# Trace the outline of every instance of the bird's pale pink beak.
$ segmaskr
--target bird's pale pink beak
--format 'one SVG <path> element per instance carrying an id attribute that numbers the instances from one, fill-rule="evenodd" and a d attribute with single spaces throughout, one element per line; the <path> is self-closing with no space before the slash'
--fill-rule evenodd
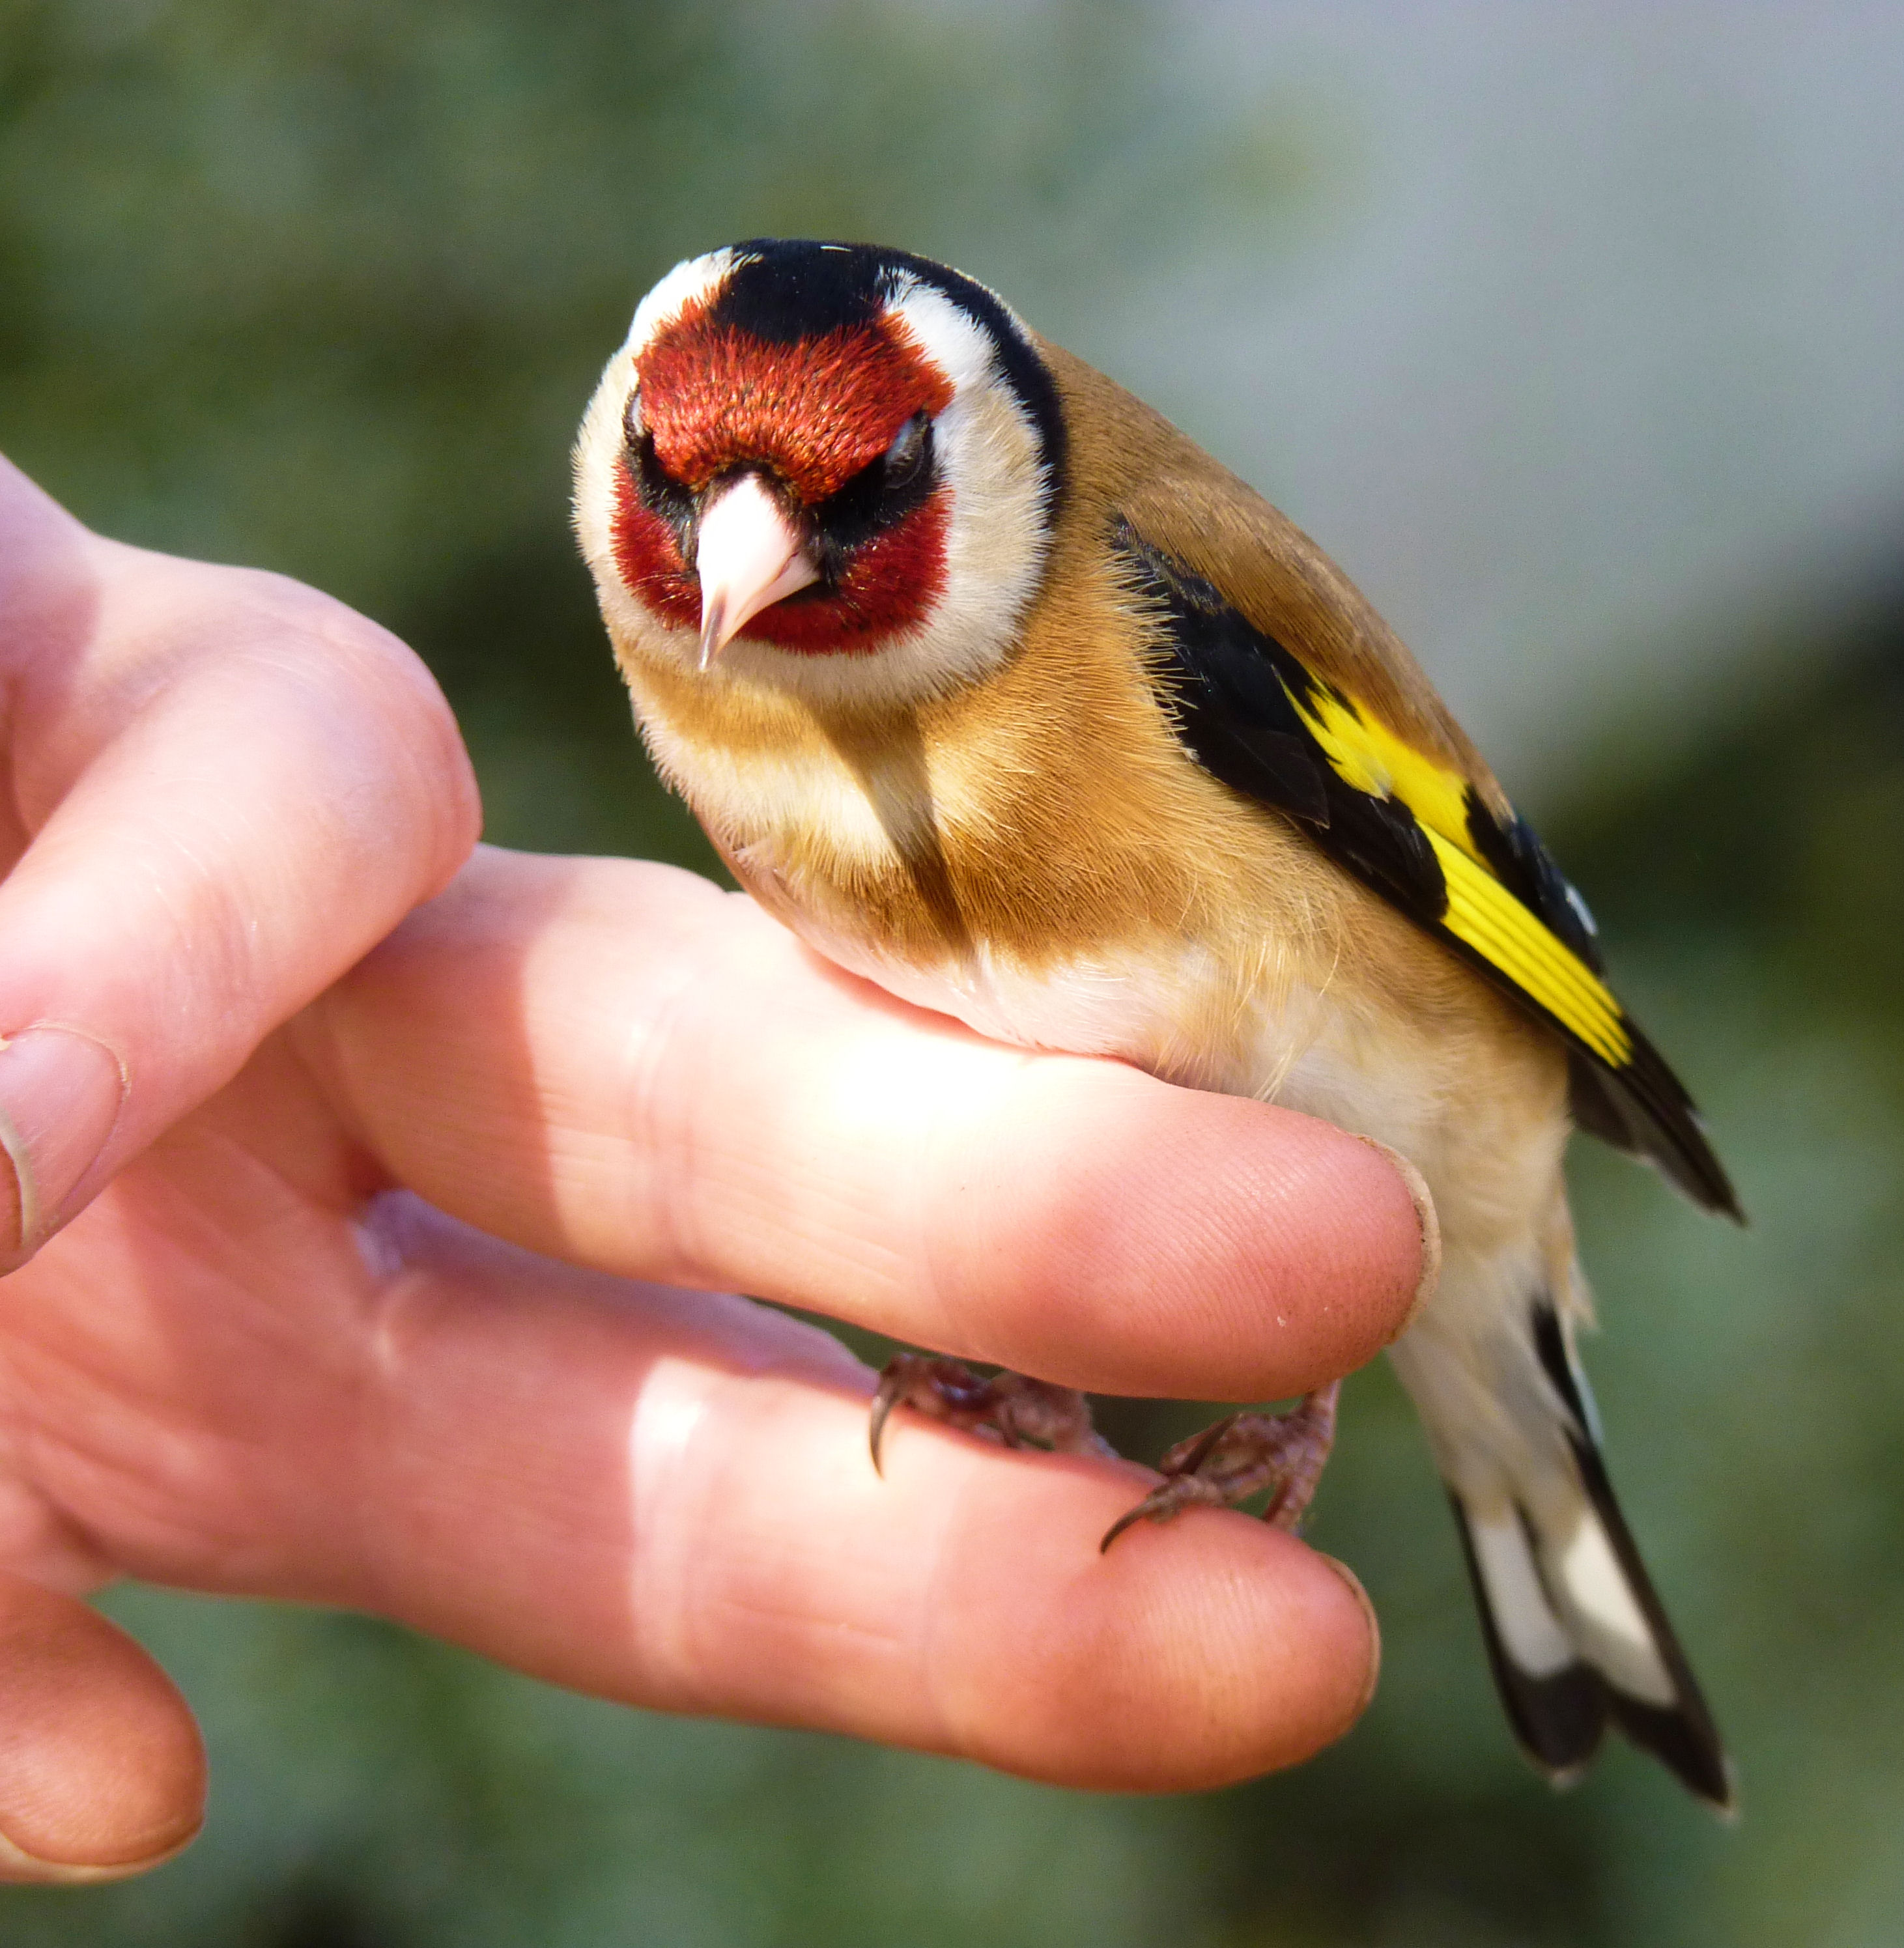
<path id="1" fill-rule="evenodd" d="M 704 671 L 734 636 L 757 613 L 818 579 L 818 564 L 789 518 L 756 474 L 744 472 L 719 491 L 700 514 L 696 565 L 703 598 L 699 665 Z"/>

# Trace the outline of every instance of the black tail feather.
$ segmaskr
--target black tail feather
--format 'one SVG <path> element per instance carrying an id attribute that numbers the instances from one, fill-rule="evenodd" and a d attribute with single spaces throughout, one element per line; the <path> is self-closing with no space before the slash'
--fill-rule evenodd
<path id="1" fill-rule="evenodd" d="M 1614 1501 L 1598 1453 L 1589 1448 L 1582 1455 L 1582 1483 L 1650 1633 L 1652 1647 L 1671 1683 L 1672 1701 L 1663 1704 L 1629 1694 L 1572 1643 L 1565 1660 L 1542 1659 L 1533 1668 L 1517 1660 L 1482 1565 L 1471 1516 L 1457 1494 L 1451 1496 L 1481 1620 L 1490 1667 L 1516 1738 L 1533 1763 L 1557 1785 L 1572 1783 L 1594 1757 L 1609 1722 L 1666 1766 L 1691 1793 L 1725 1813 L 1734 1810 L 1731 1773 L 1717 1729 Z M 1564 1636 L 1565 1608 L 1548 1587 L 1533 1526 L 1524 1511 L 1518 1514 L 1532 1573 L 1547 1605 L 1548 1621 Z"/>
<path id="2" fill-rule="evenodd" d="M 1571 1784 L 1597 1754 L 1609 1716 L 1608 1688 L 1586 1665 L 1576 1661 L 1548 1676 L 1533 1674 L 1517 1665 L 1506 1649 L 1480 1566 L 1468 1521 L 1460 1500 L 1451 1492 L 1450 1497 L 1476 1601 L 1492 1674 L 1517 1742 L 1533 1765 L 1557 1785 Z"/>
<path id="3" fill-rule="evenodd" d="M 1610 1707 L 1617 1723 L 1632 1742 L 1658 1757 L 1694 1794 L 1725 1812 L 1735 1810 L 1734 1788 L 1720 1734 L 1646 1569 L 1612 1490 L 1603 1459 L 1589 1438 L 1575 1438 L 1573 1444 L 1581 1478 L 1631 1590 L 1650 1626 L 1654 1645 L 1672 1677 L 1676 1701 L 1670 1710 L 1657 1708 L 1609 1689 Z"/>
<path id="4" fill-rule="evenodd" d="M 1646 1620 L 1655 1649 L 1669 1675 L 1676 1700 L 1673 1709 L 1665 1710 L 1609 1689 L 1609 1708 L 1629 1739 L 1662 1760 L 1695 1794 L 1727 1812 L 1733 1807 L 1733 1788 L 1720 1735 L 1648 1571 L 1614 1494 L 1598 1442 L 1598 1423 L 1562 1323 L 1550 1302 L 1536 1305 L 1532 1320 L 1536 1351 L 1546 1374 L 1569 1410 L 1573 1422 L 1567 1435 L 1581 1483 L 1610 1543 L 1626 1582 Z"/>

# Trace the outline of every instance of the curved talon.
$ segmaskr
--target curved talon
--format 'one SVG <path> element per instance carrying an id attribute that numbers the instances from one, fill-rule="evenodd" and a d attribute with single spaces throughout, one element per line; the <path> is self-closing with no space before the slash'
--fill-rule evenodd
<path id="1" fill-rule="evenodd" d="M 1169 1521 L 1185 1509 L 1197 1505 L 1225 1506 L 1231 1498 L 1222 1487 L 1194 1473 L 1166 1469 L 1165 1480 L 1112 1525 L 1100 1543 L 1100 1554 L 1104 1553 L 1117 1537 L 1142 1518 L 1160 1524 Z"/>
<path id="2" fill-rule="evenodd" d="M 1112 1543 L 1123 1533 L 1149 1513 L 1151 1497 L 1148 1497 L 1128 1510 L 1107 1529 L 1100 1542 L 1099 1552 L 1101 1555 L 1107 1553 Z"/>
<path id="3" fill-rule="evenodd" d="M 875 1471 L 881 1473 L 883 1433 L 893 1407 L 902 1402 L 952 1427 L 996 1441 L 1008 1448 L 1043 1447 L 1060 1453 L 1114 1456 L 1114 1450 L 1095 1432 L 1085 1396 L 1073 1390 L 1008 1372 L 983 1377 L 955 1360 L 930 1354 L 902 1354 L 893 1357 L 881 1374 L 868 1428 L 869 1447 Z"/>
<path id="4" fill-rule="evenodd" d="M 1102 1554 L 1120 1535 L 1141 1518 L 1163 1523 L 1190 1506 L 1232 1506 L 1267 1485 L 1273 1490 L 1264 1521 L 1295 1533 L 1312 1497 L 1332 1441 L 1338 1386 L 1333 1383 L 1309 1395 L 1285 1415 L 1235 1413 L 1168 1450 L 1159 1465 L 1164 1480 L 1108 1529 L 1099 1546 Z"/>
<path id="5" fill-rule="evenodd" d="M 936 1356 L 904 1353 L 895 1355 L 883 1369 L 871 1412 L 868 1432 L 870 1450 L 875 1472 L 883 1478 L 881 1453 L 884 1432 L 893 1409 L 902 1402 L 955 1425 L 967 1424 L 988 1397 L 992 1385 L 957 1361 Z"/>
<path id="6" fill-rule="evenodd" d="M 1241 1413 L 1232 1413 L 1219 1419 L 1193 1437 L 1171 1447 L 1159 1463 L 1159 1469 L 1167 1478 L 1198 1474 L 1219 1442 L 1242 1419 Z"/>
<path id="7" fill-rule="evenodd" d="M 881 1447 L 884 1430 L 892 1410 L 899 1398 L 899 1388 L 893 1383 L 892 1368 L 890 1364 L 882 1374 L 871 1413 L 868 1432 L 871 1458 L 876 1474 L 883 1478 Z"/>

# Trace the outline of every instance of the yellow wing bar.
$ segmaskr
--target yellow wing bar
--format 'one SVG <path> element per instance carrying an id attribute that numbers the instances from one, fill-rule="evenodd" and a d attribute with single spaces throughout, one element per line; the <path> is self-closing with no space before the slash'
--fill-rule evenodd
<path id="1" fill-rule="evenodd" d="M 1629 1062 L 1633 1045 L 1620 1005 L 1603 982 L 1532 913 L 1469 855 L 1431 828 L 1424 827 L 1446 879 L 1449 904 L 1442 925 L 1501 971 L 1522 991 L 1609 1065 L 1618 1069 Z"/>
<path id="2" fill-rule="evenodd" d="M 1351 786 L 1377 798 L 1395 798 L 1407 806 L 1424 829 L 1440 835 L 1479 861 L 1468 833 L 1465 779 L 1414 748 L 1383 724 L 1363 715 L 1353 704 L 1319 687 L 1307 699 L 1292 694 L 1291 700 L 1339 776 Z"/>
<path id="3" fill-rule="evenodd" d="M 1291 694 L 1291 701 L 1337 774 L 1351 787 L 1377 798 L 1397 799 L 1407 806 L 1424 831 L 1443 870 L 1449 903 L 1440 924 L 1492 966 L 1601 1059 L 1617 1069 L 1631 1059 L 1633 1044 L 1619 1003 L 1599 978 L 1529 909 L 1495 878 L 1476 850 L 1469 829 L 1466 779 L 1424 755 L 1339 696 L 1318 687 L 1307 699 Z"/>

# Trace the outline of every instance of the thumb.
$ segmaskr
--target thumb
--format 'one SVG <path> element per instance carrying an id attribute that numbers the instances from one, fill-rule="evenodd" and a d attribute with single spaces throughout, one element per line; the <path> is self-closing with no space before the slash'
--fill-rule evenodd
<path id="1" fill-rule="evenodd" d="M 69 1884 L 124 1878 L 157 1865 L 185 1846 L 201 1825 L 206 1785 L 206 1755 L 187 1703 L 158 1664 L 128 1635 L 81 1602 L 14 1576 L 0 1576 L 0 1881 Z"/>

